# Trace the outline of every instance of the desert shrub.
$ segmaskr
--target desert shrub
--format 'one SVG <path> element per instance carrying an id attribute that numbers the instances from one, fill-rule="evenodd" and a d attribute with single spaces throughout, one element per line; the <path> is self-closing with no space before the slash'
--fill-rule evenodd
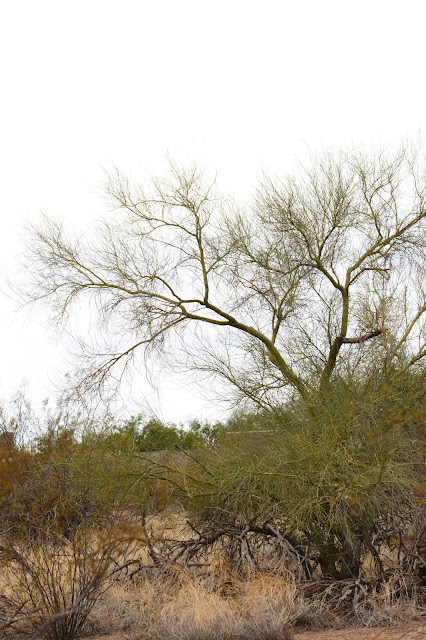
<path id="1" fill-rule="evenodd" d="M 126 536 L 103 523 L 102 529 L 84 524 L 73 530 L 69 540 L 46 528 L 43 534 L 15 540 L 9 536 L 3 536 L 0 548 L 0 559 L 4 581 L 0 595 L 4 618 L 8 618 L 14 631 L 41 635 L 48 640 L 73 640 L 81 633 L 89 614 L 99 598 L 119 577 L 121 567 L 134 552 L 134 544 L 131 536 Z"/>
<path id="2" fill-rule="evenodd" d="M 25 450 L 20 450 L 14 447 L 10 449 L 0 448 L 0 508 L 4 511 L 10 509 L 12 497 L 16 488 L 19 484 L 22 477 L 31 462 L 31 457 L 29 452 Z"/>
<path id="3" fill-rule="evenodd" d="M 68 537 L 74 529 L 93 515 L 95 511 L 100 512 L 101 505 L 95 490 L 96 485 L 92 480 L 97 471 L 89 467 L 84 453 L 78 447 L 73 430 L 57 428 L 54 433 L 52 429 L 38 440 L 37 448 L 34 447 L 28 462 L 20 472 L 19 477 L 10 496 L 8 510 L 2 512 L 0 519 L 8 522 L 8 528 L 12 527 L 16 537 L 26 537 L 29 533 L 34 536 L 43 535 L 47 528 Z"/>
<path id="4" fill-rule="evenodd" d="M 121 568 L 138 549 L 142 535 L 129 515 L 129 502 L 126 494 L 130 480 L 117 479 L 108 464 L 103 446 L 104 438 L 92 429 L 79 436 L 76 425 L 56 420 L 47 424 L 47 428 L 34 439 L 25 466 L 21 466 L 0 515 L 0 556 L 2 581 L 0 594 L 0 628 L 41 635 L 48 640 L 70 640 L 80 634 L 89 613 L 99 597 L 120 576 Z M 9 482 L 16 477 L 9 473 L 7 477 Z"/>
<path id="5" fill-rule="evenodd" d="M 187 503 L 195 522 L 228 535 L 231 531 L 262 532 L 270 537 L 275 533 L 288 538 L 305 550 L 305 563 L 311 576 L 317 566 L 323 575 L 337 579 L 358 576 L 362 569 L 362 560 L 366 553 L 372 554 L 378 571 L 384 571 L 379 557 L 384 547 L 394 551 L 397 538 L 408 536 L 413 523 L 412 496 L 421 483 L 423 469 L 422 460 L 413 453 L 413 447 L 417 448 L 419 428 L 417 406 L 419 394 L 386 387 L 367 385 L 362 388 L 349 388 L 345 385 L 336 386 L 317 400 L 313 406 L 285 413 L 275 418 L 275 431 L 261 440 L 252 437 L 235 439 L 213 451 L 206 451 L 201 462 L 192 465 L 189 474 L 193 480 Z M 397 409 L 404 420 L 395 419 Z"/>

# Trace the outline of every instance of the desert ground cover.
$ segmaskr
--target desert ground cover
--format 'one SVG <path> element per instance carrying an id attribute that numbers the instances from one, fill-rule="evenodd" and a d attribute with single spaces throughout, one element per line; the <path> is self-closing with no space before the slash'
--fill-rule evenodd
<path id="1" fill-rule="evenodd" d="M 416 627 L 390 627 L 370 629 L 359 628 L 340 630 L 337 631 L 329 630 L 325 632 L 295 632 L 294 636 L 295 640 L 424 640 L 426 637 L 426 626 L 418 626 Z M 84 639 L 86 640 L 128 640 L 129 636 L 120 634 L 110 634 L 95 637 L 91 636 Z"/>
<path id="2" fill-rule="evenodd" d="M 371 629 L 359 628 L 339 630 L 329 630 L 325 632 L 295 632 L 294 636 L 295 640 L 424 640 L 426 637 L 426 626 L 421 626 L 413 627 L 393 627 L 377 628 Z M 106 636 L 87 637 L 85 640 L 128 640 L 130 636 L 119 634 L 110 634 Z"/>
<path id="3" fill-rule="evenodd" d="M 308 632 L 295 635 L 296 640 L 423 640 L 426 636 L 426 625 L 417 626 L 395 627 L 391 628 L 387 627 L 383 628 L 367 629 L 359 628 L 334 631 L 330 630 L 326 632 Z"/>

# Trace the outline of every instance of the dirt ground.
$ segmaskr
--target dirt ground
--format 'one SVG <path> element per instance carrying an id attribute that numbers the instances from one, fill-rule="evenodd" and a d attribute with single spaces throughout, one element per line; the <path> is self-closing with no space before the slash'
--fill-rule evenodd
<path id="1" fill-rule="evenodd" d="M 410 627 L 377 627 L 368 629 L 364 628 L 357 628 L 337 630 L 302 632 L 296 632 L 294 640 L 426 640 L 426 625 L 418 625 Z M 113 635 L 92 637 L 84 640 L 129 640 L 127 635 L 120 634 Z"/>
<path id="2" fill-rule="evenodd" d="M 347 629 L 335 631 L 305 632 L 295 634 L 295 640 L 426 640 L 426 624 L 421 626 L 405 627 L 369 628 L 371 629 L 361 628 Z"/>

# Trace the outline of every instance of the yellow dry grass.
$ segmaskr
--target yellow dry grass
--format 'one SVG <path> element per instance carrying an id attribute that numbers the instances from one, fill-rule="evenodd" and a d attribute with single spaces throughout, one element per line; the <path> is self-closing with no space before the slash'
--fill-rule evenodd
<path id="1" fill-rule="evenodd" d="M 359 611 L 358 623 L 365 626 L 357 635 L 353 628 L 342 631 L 325 631 L 325 629 L 338 629 L 356 623 L 354 619 L 349 620 L 332 609 L 327 601 L 320 598 L 315 601 L 305 599 L 292 581 L 280 575 L 256 575 L 246 580 L 237 579 L 228 573 L 222 582 L 218 579 L 214 583 L 192 577 L 181 571 L 174 571 L 166 577 L 156 578 L 146 576 L 131 584 L 116 584 L 97 605 L 91 616 L 91 632 L 97 634 L 120 634 L 128 640 L 289 640 L 295 633 L 299 640 L 333 640 L 361 640 L 397 638 L 401 635 L 385 635 L 394 633 L 387 625 L 397 625 L 395 632 L 419 628 L 422 612 L 407 600 L 396 602 L 385 592 L 374 594 L 365 609 Z M 306 629 L 319 629 L 310 636 Z M 424 636 L 412 635 L 416 640 Z"/>

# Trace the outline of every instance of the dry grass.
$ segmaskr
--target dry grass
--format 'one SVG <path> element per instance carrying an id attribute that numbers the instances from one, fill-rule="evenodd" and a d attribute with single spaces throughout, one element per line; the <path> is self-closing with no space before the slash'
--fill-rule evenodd
<path id="1" fill-rule="evenodd" d="M 374 585 L 374 576 L 361 584 L 355 580 L 328 582 L 319 578 L 317 582 L 297 582 L 296 576 L 282 566 L 279 573 L 251 573 L 250 569 L 238 574 L 230 567 L 221 547 L 217 545 L 208 550 L 208 564 L 185 570 L 172 564 L 161 564 L 162 569 L 154 566 L 144 543 L 148 538 L 157 544 L 173 534 L 173 538 L 179 540 L 185 523 L 172 513 L 172 517 L 150 521 L 143 530 L 133 529 L 119 531 L 140 544 L 130 556 L 135 561 L 114 585 L 98 599 L 79 632 L 89 636 L 114 634 L 127 640 L 287 640 L 293 638 L 294 630 L 320 630 L 349 628 L 354 626 L 369 627 L 400 625 L 411 626 L 423 621 L 426 610 L 421 608 L 419 593 L 413 590 L 413 583 L 405 584 L 403 574 L 395 573 L 389 581 Z M 62 565 L 58 564 L 57 575 L 52 573 L 52 557 L 41 558 L 41 567 L 48 567 L 49 586 L 62 586 L 66 596 L 69 584 Z M 1 605 L 2 595 L 10 598 L 12 582 L 8 584 L 4 570 L 0 575 L 0 624 L 2 616 Z M 29 583 L 24 581 L 20 585 L 24 601 L 28 595 Z M 117 560 L 118 565 L 126 562 L 119 549 Z M 31 556 L 32 562 L 39 576 L 35 557 Z M 18 591 L 15 574 L 14 593 Z M 59 609 L 64 609 L 66 603 L 61 601 Z"/>
<path id="2" fill-rule="evenodd" d="M 303 595 L 292 581 L 282 576 L 260 574 L 246 580 L 240 580 L 234 577 L 214 582 L 188 576 L 182 572 L 175 572 L 165 577 L 145 577 L 132 584 L 122 583 L 114 586 L 97 604 L 90 617 L 90 631 L 97 634 L 122 633 L 130 640 L 286 640 L 292 638 L 294 628 L 311 629 L 339 628 L 356 625 L 371 627 L 379 625 L 411 624 L 422 619 L 424 613 L 413 598 L 397 595 L 391 583 L 383 585 L 382 590 L 374 590 L 368 595 L 355 590 L 329 589 L 308 597 Z"/>
<path id="3" fill-rule="evenodd" d="M 249 578 L 241 579 L 219 561 L 207 575 L 195 576 L 176 568 L 162 571 L 154 570 L 137 574 L 133 580 L 123 578 L 112 586 L 96 603 L 82 630 L 86 636 L 115 634 L 129 640 L 290 640 L 296 628 L 299 633 L 304 630 L 339 629 L 353 627 L 389 627 L 395 625 L 407 628 L 423 622 L 426 611 L 420 607 L 419 600 L 394 579 L 366 592 L 352 584 L 332 583 L 324 587 L 321 583 L 311 583 L 302 588 L 288 575 L 254 574 Z"/>
<path id="4" fill-rule="evenodd" d="M 421 608 L 419 594 L 413 593 L 402 584 L 397 584 L 393 578 L 382 584 L 380 588 L 373 589 L 368 598 L 361 599 L 359 603 L 354 603 L 353 607 L 355 617 L 365 626 L 369 627 L 382 625 L 385 626 L 404 624 L 414 622 L 418 622 L 423 619 L 426 613 L 426 608 Z"/>
<path id="5" fill-rule="evenodd" d="M 121 632 L 132 638 L 156 640 L 174 638 L 182 640 L 253 640 L 261 638 L 265 640 L 286 640 L 292 638 L 292 625 L 303 606 L 299 601 L 294 586 L 277 577 L 259 576 L 248 581 L 229 584 L 213 587 L 200 580 L 181 573 L 164 579 L 143 579 L 133 585 L 115 585 L 98 604 L 91 616 L 92 630 L 97 633 Z"/>

